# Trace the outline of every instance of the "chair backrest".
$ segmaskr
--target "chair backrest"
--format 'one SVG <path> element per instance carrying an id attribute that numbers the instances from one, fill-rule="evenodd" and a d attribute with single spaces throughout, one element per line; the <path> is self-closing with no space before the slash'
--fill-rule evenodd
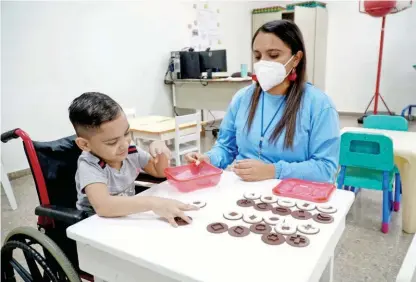
<path id="1" fill-rule="evenodd" d="M 196 112 L 198 113 L 188 115 L 178 116 L 175 117 L 175 145 L 176 165 L 180 165 L 179 157 L 184 154 L 195 151 L 200 152 L 200 145 L 201 123 L 201 116 L 200 112 Z M 180 145 L 191 142 L 196 142 L 195 146 L 187 147 L 187 149 L 181 151 Z"/>
<path id="2" fill-rule="evenodd" d="M 363 124 L 364 128 L 382 129 L 387 130 L 404 131 L 408 131 L 408 122 L 405 118 L 401 116 L 383 115 L 371 115 L 365 118 Z"/>
<path id="3" fill-rule="evenodd" d="M 36 152 L 38 159 L 44 178 L 50 202 L 50 204 L 69 208 L 76 208 L 77 194 L 75 180 L 75 175 L 77 168 L 77 164 L 78 158 L 82 152 L 76 144 L 75 141 L 76 136 L 72 136 L 49 142 L 39 142 L 33 141 L 34 148 Z M 29 165 L 33 166 L 29 161 Z"/>
<path id="4" fill-rule="evenodd" d="M 364 168 L 383 171 L 389 171 L 393 169 L 394 165 L 393 143 L 391 139 L 385 135 L 360 133 L 347 132 L 341 135 L 340 161 L 340 165 L 350 167 Z"/>
<path id="5" fill-rule="evenodd" d="M 123 110 L 127 118 L 128 119 L 137 117 L 136 116 L 136 109 L 134 108 L 123 108 Z"/>

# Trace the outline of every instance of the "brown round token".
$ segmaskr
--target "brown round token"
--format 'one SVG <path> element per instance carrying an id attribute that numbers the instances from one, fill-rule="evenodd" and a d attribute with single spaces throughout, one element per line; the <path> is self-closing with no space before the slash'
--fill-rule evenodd
<path id="1" fill-rule="evenodd" d="M 271 229 L 271 228 L 268 224 L 262 223 L 258 223 L 250 226 L 250 231 L 257 234 L 263 234 L 270 233 Z"/>
<path id="2" fill-rule="evenodd" d="M 313 218 L 316 222 L 326 224 L 332 223 L 334 219 L 331 215 L 323 213 L 318 213 L 314 215 Z"/>
<path id="3" fill-rule="evenodd" d="M 296 210 L 298 211 L 294 211 L 291 213 L 292 217 L 293 217 L 300 220 L 307 220 L 311 218 L 312 216 L 312 214 L 310 212 L 302 210 Z"/>
<path id="4" fill-rule="evenodd" d="M 290 209 L 286 207 L 282 207 L 278 206 L 280 207 L 275 207 L 272 209 L 272 213 L 277 214 L 282 216 L 286 216 L 291 214 L 291 209 Z"/>
<path id="5" fill-rule="evenodd" d="M 206 202 L 199 201 L 196 201 L 192 202 L 192 205 L 194 205 L 198 207 L 198 208 L 202 208 L 206 206 Z"/>
<path id="6" fill-rule="evenodd" d="M 249 199 L 241 199 L 237 201 L 237 205 L 241 207 L 250 207 L 254 205 L 254 201 Z"/>
<path id="7" fill-rule="evenodd" d="M 294 234 L 296 235 L 287 236 L 286 238 L 286 242 L 290 245 L 296 247 L 304 247 L 308 246 L 310 242 L 308 238 L 305 236 L 298 234 Z"/>
<path id="8" fill-rule="evenodd" d="M 180 217 L 175 217 L 174 219 L 178 226 L 181 226 L 188 225 L 188 222 L 187 222 Z M 188 216 L 189 219 L 192 220 L 192 218 Z"/>
<path id="9" fill-rule="evenodd" d="M 262 241 L 267 244 L 272 245 L 279 245 L 284 243 L 285 242 L 285 238 L 283 235 L 276 233 L 267 233 L 262 235 Z"/>
<path id="10" fill-rule="evenodd" d="M 228 232 L 231 236 L 236 237 L 243 237 L 247 236 L 250 232 L 251 231 L 247 228 L 243 226 L 239 225 L 231 227 L 228 230 Z"/>
<path id="11" fill-rule="evenodd" d="M 214 222 L 216 223 L 209 224 L 207 227 L 207 230 L 211 233 L 220 234 L 218 233 L 223 233 L 229 230 L 227 224 L 222 223 L 218 222 Z"/>
<path id="12" fill-rule="evenodd" d="M 271 204 L 267 203 L 266 203 L 260 202 L 262 203 L 258 203 L 254 205 L 254 209 L 258 211 L 269 211 L 273 208 Z"/>

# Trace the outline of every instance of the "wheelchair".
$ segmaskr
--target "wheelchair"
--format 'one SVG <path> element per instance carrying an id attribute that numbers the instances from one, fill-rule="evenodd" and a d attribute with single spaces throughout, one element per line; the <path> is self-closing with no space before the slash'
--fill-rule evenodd
<path id="1" fill-rule="evenodd" d="M 83 279 L 89 281 L 95 281 L 91 275 L 80 270 L 78 264 L 76 242 L 66 236 L 66 228 L 92 215 L 76 209 L 77 194 L 75 186 L 75 175 L 77 168 L 77 161 L 81 151 L 75 143 L 75 135 L 48 142 L 40 142 L 32 141 L 27 133 L 20 129 L 15 129 L 1 134 L 1 140 L 4 144 L 13 139 L 21 138 L 34 180 L 40 205 L 35 209 L 35 213 L 38 217 L 37 224 L 37 229 L 30 227 L 18 227 L 8 234 L 1 249 L 1 281 L 15 282 L 17 273 L 24 282 L 49 282 L 62 281 L 79 282 Z M 136 180 L 141 182 L 152 183 L 161 183 L 166 179 L 158 179 L 141 172 Z M 14 257 L 19 249 L 23 253 L 27 265 L 19 263 Z M 136 194 L 145 190 L 149 187 L 136 185 Z"/>

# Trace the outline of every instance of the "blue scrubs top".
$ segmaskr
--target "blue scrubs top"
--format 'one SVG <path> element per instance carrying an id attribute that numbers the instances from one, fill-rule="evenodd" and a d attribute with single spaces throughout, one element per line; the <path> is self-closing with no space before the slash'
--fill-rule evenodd
<path id="1" fill-rule="evenodd" d="M 285 129 L 276 142 L 269 142 L 269 138 L 277 124 L 282 117 L 286 103 L 284 95 L 273 95 L 266 92 L 261 93 L 264 97 L 263 117 L 263 132 L 271 121 L 270 126 L 264 134 L 260 159 L 264 162 L 274 164 L 275 168 L 275 175 L 276 179 L 295 178 L 312 181 L 333 182 L 338 165 L 340 144 L 340 138 L 339 117 L 332 101 L 327 95 L 310 83 L 306 83 L 300 108 L 297 117 L 293 148 L 284 148 Z M 261 138 L 262 112 L 262 96 L 260 99 L 251 129 L 248 133 L 246 124 L 248 119 L 251 98 L 256 86 L 253 84 L 238 91 L 232 101 L 222 122 L 216 143 L 207 154 L 212 164 L 224 169 L 235 160 L 250 159 L 259 159 L 259 143 Z M 276 116 L 277 109 L 283 104 Z"/>

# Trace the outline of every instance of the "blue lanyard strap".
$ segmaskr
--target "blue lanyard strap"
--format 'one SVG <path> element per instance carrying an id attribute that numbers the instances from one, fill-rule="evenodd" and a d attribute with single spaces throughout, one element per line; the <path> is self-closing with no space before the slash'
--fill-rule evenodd
<path id="1" fill-rule="evenodd" d="M 266 128 L 264 130 L 264 97 L 265 95 L 263 91 L 262 94 L 262 109 L 261 128 L 261 136 L 259 144 L 259 148 L 260 150 L 259 155 L 260 155 L 265 134 L 271 125 L 273 121 L 279 112 L 285 100 L 284 98 L 282 102 L 281 102 L 277 110 L 270 121 Z"/>

